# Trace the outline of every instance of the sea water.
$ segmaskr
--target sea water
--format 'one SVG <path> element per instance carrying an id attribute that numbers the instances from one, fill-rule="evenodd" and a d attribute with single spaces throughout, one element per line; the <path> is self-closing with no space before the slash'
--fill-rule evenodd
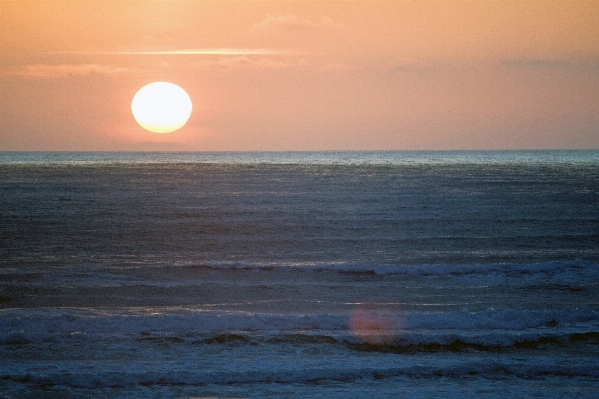
<path id="1" fill-rule="evenodd" d="M 595 398 L 599 389 L 599 151 L 493 151 L 487 152 L 159 153 L 0 153 L 0 397 L 94 398 L 99 397 L 253 398 L 276 397 L 377 398 L 418 397 L 508 398 L 512 397 Z"/>

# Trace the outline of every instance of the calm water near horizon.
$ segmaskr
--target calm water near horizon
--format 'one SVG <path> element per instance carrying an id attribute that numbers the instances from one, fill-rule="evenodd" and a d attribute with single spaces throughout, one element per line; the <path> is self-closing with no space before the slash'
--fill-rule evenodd
<path id="1" fill-rule="evenodd" d="M 452 151 L 289 151 L 209 152 L 54 152 L 0 152 L 0 164 L 89 164 L 100 163 L 104 164 L 119 163 L 201 163 L 236 164 L 337 164 L 343 165 L 360 164 L 383 165 L 419 164 L 494 163 L 590 163 L 596 165 L 599 161 L 599 150 L 481 150 L 475 151 L 456 150 Z"/>
<path id="2" fill-rule="evenodd" d="M 141 153 L 125 152 L 0 152 L 0 397 L 103 397 L 250 398 L 279 397 L 379 398 L 418 397 L 508 398 L 512 397 L 595 398 L 599 379 L 599 150 L 533 151 L 220 152 Z"/>

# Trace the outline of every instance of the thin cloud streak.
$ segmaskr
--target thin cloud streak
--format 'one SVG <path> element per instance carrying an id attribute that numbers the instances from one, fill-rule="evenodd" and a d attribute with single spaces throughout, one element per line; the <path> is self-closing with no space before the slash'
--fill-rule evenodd
<path id="1" fill-rule="evenodd" d="M 561 59 L 528 58 L 510 59 L 504 59 L 499 61 L 502 66 L 513 68 L 545 68 L 543 69 L 552 68 L 595 68 L 599 67 L 599 58 L 596 57 L 578 58 L 573 57 L 569 59 L 565 58 Z"/>
<path id="2" fill-rule="evenodd" d="M 92 74 L 109 75 L 127 73 L 136 71 L 136 69 L 126 68 L 114 66 L 94 64 L 68 64 L 52 65 L 36 64 L 34 65 L 29 65 L 19 69 L 13 69 L 1 72 L 2 75 L 30 78 L 47 79 L 58 78 L 68 76 L 84 76 Z"/>
<path id="3" fill-rule="evenodd" d="M 302 52 L 288 50 L 266 49 L 249 49 L 227 48 L 207 48 L 205 49 L 193 49 L 171 50 L 145 51 L 72 51 L 50 52 L 43 52 L 42 54 L 78 55 L 231 55 L 235 56 L 244 55 L 294 55 L 307 54 Z"/>
<path id="4" fill-rule="evenodd" d="M 219 57 L 214 60 L 204 60 L 191 63 L 186 67 L 230 70 L 253 69 L 286 69 L 311 66 L 310 64 L 302 58 L 294 62 L 287 62 L 269 58 L 261 57 L 260 58 L 254 57 L 251 58 L 245 55 L 234 57 Z"/>

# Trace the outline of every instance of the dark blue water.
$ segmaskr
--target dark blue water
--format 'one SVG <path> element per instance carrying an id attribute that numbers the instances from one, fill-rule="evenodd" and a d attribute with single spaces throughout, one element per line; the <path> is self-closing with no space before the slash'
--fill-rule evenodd
<path id="1" fill-rule="evenodd" d="M 546 397 L 593 397 L 599 378 L 599 151 L 509 151 L 495 152 L 176 153 L 0 153 L 0 393 L 19 398 L 34 395 L 85 396 L 248 397 L 283 396 L 396 397 L 398 393 L 419 397 L 450 396 L 481 397 L 531 396 L 542 390 Z"/>

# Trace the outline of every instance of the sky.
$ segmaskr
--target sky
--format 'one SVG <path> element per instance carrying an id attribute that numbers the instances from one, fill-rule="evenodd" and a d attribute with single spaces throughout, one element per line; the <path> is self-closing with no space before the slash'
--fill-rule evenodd
<path id="1" fill-rule="evenodd" d="M 327 1 L 135 0 L 22 1 L 0 0 L 0 150 L 35 151 L 153 151 L 426 150 L 599 148 L 599 1 L 503 1 L 499 0 L 461 1 Z M 168 134 L 151 133 L 138 125 L 131 113 L 131 102 L 138 89 L 157 80 L 177 84 L 189 94 L 194 108 L 185 127 Z"/>

